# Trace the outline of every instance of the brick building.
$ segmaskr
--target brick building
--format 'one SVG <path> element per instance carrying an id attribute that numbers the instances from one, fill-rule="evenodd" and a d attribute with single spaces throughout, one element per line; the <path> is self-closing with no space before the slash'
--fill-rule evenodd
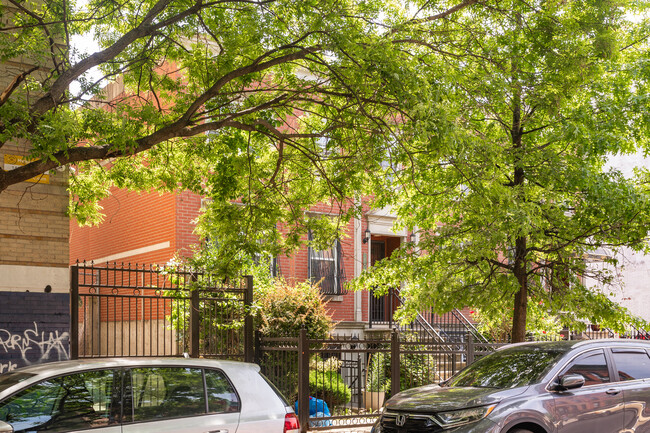
<path id="1" fill-rule="evenodd" d="M 0 290 L 21 290 L 42 291 L 49 286 L 53 292 L 68 292 L 68 247 L 69 225 L 66 213 L 68 202 L 67 184 L 68 175 L 66 171 L 55 171 L 16 185 L 11 186 L 0 194 L 0 237 L 2 244 L 0 251 Z M 0 146 L 0 163 L 3 169 L 8 170 L 15 166 L 27 163 L 31 145 L 26 141 L 12 141 Z M 36 60 L 25 56 L 12 59 L 0 64 L 0 92 L 7 88 L 15 77 L 34 68 Z M 10 21 L 13 10 L 6 1 L 2 0 L 2 5 L 5 10 L 3 22 Z M 49 72 L 48 67 L 32 73 L 35 77 L 42 78 Z"/>
<path id="2" fill-rule="evenodd" d="M 4 307 L 0 310 L 0 373 L 30 363 L 63 358 L 67 358 L 67 336 L 69 317 L 69 271 L 68 267 L 69 251 L 69 219 L 66 214 L 68 203 L 68 173 L 64 170 L 57 170 L 9 187 L 0 194 L 0 301 Z M 33 58 L 21 56 L 0 63 L 0 94 L 9 87 L 14 78 L 30 70 L 32 78 L 43 79 L 51 71 L 46 67 L 32 71 L 37 63 L 36 53 Z M 11 141 L 0 144 L 0 168 L 7 170 L 27 163 L 32 144 L 27 141 Z M 10 22 L 17 9 L 5 0 L 0 0 L 4 12 L 0 17 L 4 25 Z M 38 347 L 44 348 L 48 344 L 42 344 L 49 336 L 57 341 L 57 346 L 47 356 Z M 13 93 L 18 97 L 22 96 L 20 88 Z M 61 44 L 60 53 L 67 52 Z M 55 352 L 57 357 L 48 357 Z"/>
<path id="3" fill-rule="evenodd" d="M 389 209 L 367 210 L 364 215 L 349 222 L 344 229 L 345 236 L 328 251 L 317 251 L 305 246 L 292 256 L 275 258 L 277 273 L 290 281 L 320 281 L 321 292 L 326 300 L 338 333 L 362 336 L 367 332 L 384 332 L 393 325 L 392 317 L 400 302 L 393 289 L 389 295 L 377 298 L 367 291 L 350 292 L 344 291 L 344 283 L 361 274 L 363 269 L 390 255 L 412 236 L 405 230 L 397 231 L 393 228 L 396 218 Z M 142 193 L 114 189 L 109 197 L 100 202 L 106 219 L 99 227 L 79 227 L 75 221 L 70 221 L 70 265 L 77 262 L 141 264 L 165 264 L 177 255 L 188 256 L 201 241 L 194 232 L 195 222 L 201 211 L 202 197 L 189 192 L 161 193 L 154 191 Z M 105 87 L 105 100 L 112 101 L 127 98 L 123 82 L 119 79 Z M 323 203 L 310 209 L 313 214 L 327 215 L 337 211 Z M 439 316 L 421 317 L 425 327 L 432 327 L 432 320 L 439 321 Z M 437 330 L 429 330 L 437 336 L 440 325 L 434 325 Z M 293 118 L 288 118 L 286 124 L 293 125 Z M 465 316 L 458 312 L 467 323 Z M 460 324 L 454 319 L 454 325 Z"/>
<path id="4" fill-rule="evenodd" d="M 194 234 L 195 221 L 201 211 L 202 201 L 200 196 L 188 192 L 160 194 L 156 192 L 139 193 L 122 190 L 114 190 L 112 195 L 100 202 L 106 215 L 104 223 L 97 227 L 79 227 L 75 221 L 71 221 L 70 264 L 83 261 L 99 264 L 106 262 L 150 264 L 166 263 L 176 255 L 187 256 L 201 240 Z M 404 242 L 409 234 L 405 231 L 395 233 L 392 228 L 395 218 L 388 212 L 369 212 L 364 217 L 353 220 L 344 229 L 346 236 L 329 251 L 315 251 L 306 246 L 290 257 L 278 257 L 276 261 L 278 273 L 288 280 L 303 281 L 309 279 L 322 280 L 321 288 L 339 333 L 362 333 L 370 329 L 377 330 L 387 330 L 391 313 L 397 306 L 389 302 L 372 298 L 368 292 L 348 292 L 343 289 L 344 282 L 358 275 L 368 264 L 387 256 Z M 313 213 L 326 214 L 332 210 L 325 205 L 310 209 Z"/>

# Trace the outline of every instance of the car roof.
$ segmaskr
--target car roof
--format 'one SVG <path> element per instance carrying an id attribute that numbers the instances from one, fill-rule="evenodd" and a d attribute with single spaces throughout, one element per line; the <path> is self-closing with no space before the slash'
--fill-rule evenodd
<path id="1" fill-rule="evenodd" d="M 568 352 L 574 349 L 583 348 L 617 347 L 621 348 L 632 347 L 642 347 L 650 350 L 650 341 L 646 340 L 632 339 L 617 339 L 614 338 L 610 339 L 580 340 L 564 340 L 556 341 L 534 342 L 525 342 L 506 345 L 499 348 L 498 350 L 521 347 L 537 348 L 564 352 Z"/>
<path id="2" fill-rule="evenodd" d="M 259 371 L 259 367 L 255 364 L 233 361 L 212 359 L 198 358 L 164 357 L 131 357 L 129 358 L 92 358 L 64 361 L 50 362 L 19 368 L 12 371 L 38 375 L 54 375 L 72 373 L 77 371 L 110 368 L 121 368 L 137 366 L 161 366 L 202 367 L 223 368 L 221 369 L 241 368 Z"/>

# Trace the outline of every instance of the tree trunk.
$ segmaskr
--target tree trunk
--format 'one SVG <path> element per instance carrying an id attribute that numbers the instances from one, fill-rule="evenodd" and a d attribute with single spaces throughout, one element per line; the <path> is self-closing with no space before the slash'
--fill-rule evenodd
<path id="1" fill-rule="evenodd" d="M 526 180 L 526 175 L 522 158 L 525 151 L 523 142 L 522 107 L 522 88 L 518 79 L 519 71 L 517 53 L 517 40 L 514 40 L 514 59 L 512 65 L 513 99 L 512 116 L 512 126 L 510 131 L 512 142 L 514 175 L 512 187 L 516 189 L 519 201 L 526 202 L 526 197 L 522 189 Z M 512 271 L 520 288 L 516 294 L 514 300 L 512 336 L 512 342 L 521 342 L 525 340 L 526 332 L 528 292 L 527 259 L 527 238 L 520 236 L 515 239 L 514 261 Z M 518 13 L 516 17 L 519 27 L 521 27 L 521 17 Z"/>
<path id="2" fill-rule="evenodd" d="M 521 237 L 516 240 L 515 255 L 514 274 L 519 286 L 519 291 L 515 294 L 514 301 L 512 334 L 511 339 L 513 343 L 525 341 L 526 333 L 527 312 L 528 292 L 528 282 L 525 257 L 526 251 L 526 239 Z"/>

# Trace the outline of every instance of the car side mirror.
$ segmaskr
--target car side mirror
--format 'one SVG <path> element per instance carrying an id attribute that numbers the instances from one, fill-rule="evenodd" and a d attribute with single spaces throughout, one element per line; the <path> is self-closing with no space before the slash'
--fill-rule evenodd
<path id="1" fill-rule="evenodd" d="M 3 421 L 0 421 L 0 433 L 14 433 L 14 428 L 9 424 Z"/>
<path id="2" fill-rule="evenodd" d="M 570 374 L 561 377 L 557 386 L 556 385 L 556 390 L 565 390 L 576 389 L 582 387 L 585 383 L 585 379 L 582 375 L 578 374 Z"/>

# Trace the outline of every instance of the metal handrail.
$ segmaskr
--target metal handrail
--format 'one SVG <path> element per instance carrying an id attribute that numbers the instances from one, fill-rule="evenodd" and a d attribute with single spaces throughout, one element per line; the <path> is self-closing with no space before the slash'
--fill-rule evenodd
<path id="1" fill-rule="evenodd" d="M 489 342 L 467 318 L 456 308 L 451 311 L 451 312 L 457 320 L 459 320 L 472 335 L 478 340 L 484 343 L 488 343 Z"/>
<path id="2" fill-rule="evenodd" d="M 454 317 L 465 329 L 469 333 L 478 341 L 482 343 L 490 343 L 467 318 L 463 315 L 461 311 L 457 309 L 453 309 L 451 313 Z M 416 320 L 421 327 L 428 333 L 430 337 L 437 341 L 444 343 L 452 343 L 449 338 L 442 335 L 422 314 L 418 312 L 416 318 Z M 389 297 L 393 296 L 397 301 L 400 306 L 405 303 L 397 291 L 390 291 L 388 295 Z M 392 314 L 388 322 L 392 325 Z"/>

